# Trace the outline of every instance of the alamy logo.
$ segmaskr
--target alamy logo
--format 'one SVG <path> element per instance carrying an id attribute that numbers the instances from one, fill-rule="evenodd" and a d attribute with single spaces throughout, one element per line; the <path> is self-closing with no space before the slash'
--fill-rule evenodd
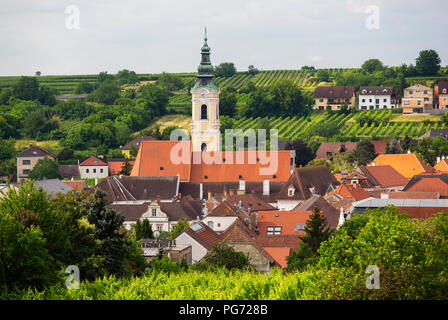
<path id="1" fill-rule="evenodd" d="M 370 274 L 366 280 L 366 288 L 370 290 L 375 289 L 380 289 L 380 272 L 378 266 L 374 265 L 369 265 L 366 269 L 365 274 Z"/>
<path id="2" fill-rule="evenodd" d="M 65 13 L 69 15 L 70 16 L 66 17 L 65 24 L 66 28 L 70 30 L 74 29 L 79 30 L 80 28 L 80 10 L 78 6 L 74 5 L 68 5 L 65 10 Z"/>
<path id="3" fill-rule="evenodd" d="M 368 16 L 366 20 L 365 25 L 368 30 L 379 30 L 380 28 L 380 10 L 379 6 L 371 5 L 366 7 L 365 11 Z"/>
<path id="4" fill-rule="evenodd" d="M 70 275 L 67 277 L 65 282 L 67 289 L 71 290 L 72 289 L 79 289 L 80 279 L 80 271 L 77 265 L 70 265 L 66 268 L 65 273 Z"/>

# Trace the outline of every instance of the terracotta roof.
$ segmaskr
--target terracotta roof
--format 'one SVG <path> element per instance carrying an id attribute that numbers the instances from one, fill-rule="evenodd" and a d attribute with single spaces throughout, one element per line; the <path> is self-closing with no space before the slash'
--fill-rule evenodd
<path id="1" fill-rule="evenodd" d="M 78 165 L 60 165 L 58 169 L 60 174 L 61 174 L 61 178 L 66 179 L 76 178 L 80 178 L 80 174 Z"/>
<path id="2" fill-rule="evenodd" d="M 350 184 L 342 184 L 342 185 L 337 188 L 336 188 L 335 192 L 345 198 L 351 198 L 355 200 L 355 201 L 359 201 L 370 197 L 370 194 L 364 190 L 361 186 L 354 184 L 356 185 Z"/>
<path id="3" fill-rule="evenodd" d="M 372 140 L 370 141 L 374 146 L 376 155 L 377 154 L 385 154 L 387 145 L 392 143 L 392 141 L 384 140 Z M 397 140 L 396 146 L 399 152 L 402 152 L 401 144 Z"/>
<path id="4" fill-rule="evenodd" d="M 323 195 L 327 193 L 329 187 L 337 185 L 338 182 L 328 169 L 326 166 L 314 166 L 310 167 L 296 168 L 288 181 L 277 195 L 277 199 L 293 199 L 304 200 L 310 198 L 313 194 L 310 189 L 314 188 L 314 194 Z M 292 196 L 288 195 L 288 190 L 292 185 L 295 190 Z"/>
<path id="5" fill-rule="evenodd" d="M 448 174 L 441 174 L 437 175 L 418 175 L 413 177 L 405 187 L 402 191 L 421 192 L 437 192 L 443 197 L 448 197 Z"/>
<path id="6" fill-rule="evenodd" d="M 163 200 L 170 200 L 176 197 L 178 178 L 176 177 L 141 177 L 119 176 L 110 176 L 112 177 L 107 177 L 97 184 L 96 186 L 107 193 L 107 199 L 111 201 L 123 201 L 146 200 L 156 200 L 158 195 Z"/>
<path id="7" fill-rule="evenodd" d="M 113 161 L 109 160 L 108 159 L 107 164 L 109 168 L 109 171 L 111 175 L 117 175 L 121 172 L 124 165 L 125 165 L 125 161 L 123 160 L 118 160 L 120 161 L 115 160 Z M 135 161 L 133 160 L 128 160 L 129 164 L 134 165 Z"/>
<path id="8" fill-rule="evenodd" d="M 444 159 L 442 160 L 434 166 L 434 170 L 435 169 L 441 172 L 448 172 L 448 159 Z"/>
<path id="9" fill-rule="evenodd" d="M 263 247 L 264 250 L 282 267 L 280 268 L 287 268 L 287 258 L 291 253 L 292 252 L 291 248 L 286 247 L 284 248 L 277 248 Z"/>
<path id="10" fill-rule="evenodd" d="M 46 156 L 56 159 L 56 156 L 54 155 L 49 151 L 48 150 L 38 146 L 33 145 L 29 145 L 31 146 L 27 149 L 21 152 L 20 151 L 19 157 L 44 157 Z"/>
<path id="11" fill-rule="evenodd" d="M 190 181 L 190 175 L 190 153 L 188 152 L 186 156 L 180 153 L 180 156 L 185 156 L 185 162 L 188 164 L 182 163 L 176 164 L 171 161 L 170 155 L 171 151 L 175 152 L 176 148 L 184 149 L 190 151 L 190 141 L 142 141 L 136 158 L 135 163 L 131 172 L 131 176 L 175 176 L 179 174 L 182 181 Z"/>
<path id="12" fill-rule="evenodd" d="M 262 212 L 258 213 L 258 225 L 259 231 L 261 235 L 267 235 L 267 228 L 271 226 L 281 226 L 282 228 L 281 235 L 303 235 L 304 231 L 298 229 L 297 226 L 300 225 L 305 225 L 310 216 L 314 212 L 310 211 L 269 211 L 267 212 Z"/>
<path id="13" fill-rule="evenodd" d="M 374 166 L 360 166 L 360 168 L 365 175 L 369 180 L 370 183 L 374 186 L 379 186 L 383 188 L 401 187 L 406 185 L 410 180 L 406 178 L 390 165 L 376 165 Z"/>
<path id="14" fill-rule="evenodd" d="M 290 167 L 291 151 L 278 151 L 266 152 L 266 159 L 255 151 L 217 152 L 218 153 L 209 152 L 202 152 L 190 153 L 191 141 L 143 141 L 138 152 L 133 169 L 130 176 L 174 176 L 179 174 L 182 181 L 199 182 L 234 182 L 242 179 L 246 181 L 262 181 L 265 179 L 269 179 L 273 181 L 287 181 L 290 173 Z M 269 164 L 263 164 L 263 162 L 269 160 L 271 156 L 273 161 L 273 172 L 264 173 L 263 170 L 269 169 Z M 174 155 L 179 150 L 183 151 L 177 154 L 184 156 L 180 162 L 180 159 L 173 160 L 171 156 L 172 151 Z M 206 160 L 215 157 L 223 163 L 214 163 L 210 164 Z"/>
<path id="15" fill-rule="evenodd" d="M 312 211 L 316 207 L 321 210 L 321 211 L 326 218 L 328 223 L 328 226 L 333 229 L 337 227 L 339 220 L 339 211 L 320 195 L 314 195 L 310 198 L 302 202 L 293 209 L 297 211 Z"/>
<path id="16" fill-rule="evenodd" d="M 332 87 L 317 87 L 315 90 L 315 95 L 314 93 L 315 98 L 352 98 L 355 94 L 355 87 L 349 86 L 336 86 Z"/>
<path id="17" fill-rule="evenodd" d="M 266 158 L 262 158 L 256 151 L 236 151 L 234 152 L 220 152 L 216 153 L 210 152 L 202 152 L 203 157 L 217 157 L 223 163 L 217 164 L 208 164 L 203 162 L 199 164 L 194 164 L 194 159 L 191 168 L 191 182 L 223 182 L 238 181 L 242 179 L 246 181 L 258 181 L 262 182 L 265 178 L 274 181 L 287 181 L 290 175 L 290 167 L 291 151 L 266 151 Z M 269 164 L 261 163 L 267 161 L 270 157 L 276 162 L 277 166 L 273 165 L 274 171 L 268 174 L 263 174 L 263 170 L 269 169 Z M 193 159 L 198 153 L 193 153 Z M 258 157 L 261 161 L 256 161 Z"/>
<path id="18" fill-rule="evenodd" d="M 202 245 L 206 248 L 206 249 L 211 250 L 215 244 L 219 243 L 221 240 L 218 234 L 216 233 L 205 224 L 201 222 L 200 223 L 196 223 L 193 225 L 185 229 L 185 232 Z"/>
<path id="19" fill-rule="evenodd" d="M 407 191 L 405 192 L 389 192 L 388 195 L 390 199 L 439 199 L 440 197 L 440 193 L 438 192 L 413 192 Z"/>
<path id="20" fill-rule="evenodd" d="M 390 165 L 403 176 L 406 178 L 411 178 L 415 175 L 418 175 L 422 173 L 427 173 L 434 172 L 434 169 L 429 167 L 414 154 L 383 154 L 378 156 L 371 162 L 370 166 Z"/>
<path id="21" fill-rule="evenodd" d="M 222 202 L 217 206 L 213 209 L 211 211 L 207 216 L 214 217 L 238 217 L 238 215 L 233 209 L 231 205 L 230 206 L 226 201 Z"/>
<path id="22" fill-rule="evenodd" d="M 85 160 L 81 163 L 80 162 L 79 166 L 108 166 L 106 165 L 108 164 L 94 156 L 91 156 Z"/>
<path id="23" fill-rule="evenodd" d="M 136 138 L 135 138 L 131 141 L 125 145 L 120 148 L 123 150 L 130 150 L 132 145 L 138 149 L 142 141 L 151 141 L 156 140 L 154 137 L 150 136 L 140 136 Z"/>
<path id="24" fill-rule="evenodd" d="M 339 211 L 341 208 L 345 211 L 349 210 L 353 202 L 355 202 L 354 199 L 349 198 L 343 199 L 336 199 L 326 198 L 327 202 L 337 210 Z M 335 223 L 331 224 L 337 226 L 339 221 L 339 214 L 338 214 L 336 223 L 334 224 Z"/>
<path id="25" fill-rule="evenodd" d="M 257 236 L 241 219 L 236 219 L 221 235 L 222 241 L 232 243 L 250 243 L 254 242 Z"/>
<path id="26" fill-rule="evenodd" d="M 61 182 L 63 182 L 74 189 L 78 191 L 82 191 L 86 186 L 86 180 L 70 181 L 65 180 Z"/>
<path id="27" fill-rule="evenodd" d="M 448 208 L 444 207 L 398 207 L 398 211 L 401 212 L 405 212 L 409 214 L 413 217 L 420 220 L 424 220 L 431 217 L 440 212 L 445 212 L 443 213 L 448 214 Z"/>

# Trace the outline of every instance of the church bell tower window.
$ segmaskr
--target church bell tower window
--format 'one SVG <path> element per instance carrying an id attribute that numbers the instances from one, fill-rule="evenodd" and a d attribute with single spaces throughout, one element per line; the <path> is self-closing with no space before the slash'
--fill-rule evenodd
<path id="1" fill-rule="evenodd" d="M 208 106 L 204 104 L 204 105 L 201 106 L 201 120 L 208 119 L 207 107 Z"/>

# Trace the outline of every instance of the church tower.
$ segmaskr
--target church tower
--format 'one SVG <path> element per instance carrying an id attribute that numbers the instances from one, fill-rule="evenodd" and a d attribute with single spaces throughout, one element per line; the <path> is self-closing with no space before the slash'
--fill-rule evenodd
<path id="1" fill-rule="evenodd" d="M 204 45 L 201 50 L 202 59 L 198 69 L 197 79 L 191 91 L 192 95 L 192 115 L 191 128 L 192 152 L 205 151 L 220 151 L 220 144 L 221 146 L 220 135 L 219 106 L 219 98 L 220 90 L 214 80 L 213 67 L 210 60 L 210 49 L 207 43 L 207 36 L 205 31 Z"/>

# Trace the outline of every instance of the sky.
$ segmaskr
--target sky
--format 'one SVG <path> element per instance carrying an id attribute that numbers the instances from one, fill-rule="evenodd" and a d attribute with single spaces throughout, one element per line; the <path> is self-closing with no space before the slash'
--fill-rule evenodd
<path id="1" fill-rule="evenodd" d="M 298 69 L 305 65 L 312 65 L 318 68 L 358 67 L 368 58 L 379 58 L 386 66 L 414 63 L 421 49 L 434 49 L 439 53 L 443 66 L 448 65 L 448 18 L 448 1 L 442 0 L 229 0 L 222 1 L 176 0 L 2 0 L 0 4 L 0 75 L 33 75 L 38 70 L 44 75 L 95 74 L 103 71 L 113 73 L 126 69 L 141 73 L 178 72 L 195 72 L 200 61 L 200 51 L 206 26 L 212 63 L 233 62 L 239 71 L 246 71 L 250 64 L 261 70 L 284 69 Z"/>

